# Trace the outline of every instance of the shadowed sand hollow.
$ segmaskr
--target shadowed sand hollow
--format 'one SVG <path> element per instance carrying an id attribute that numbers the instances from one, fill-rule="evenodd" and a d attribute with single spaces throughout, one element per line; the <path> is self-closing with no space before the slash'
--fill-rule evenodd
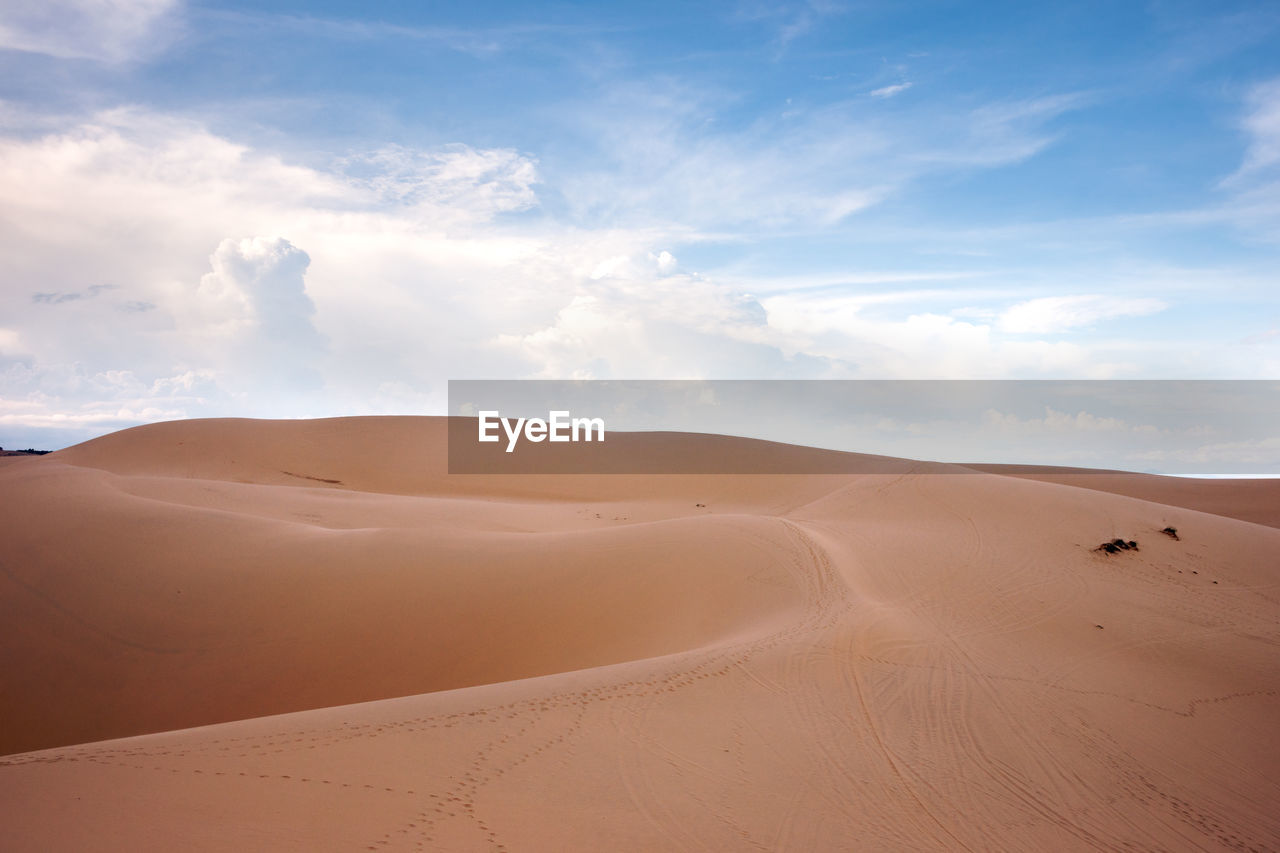
<path id="1" fill-rule="evenodd" d="M 946 468 L 887 459 L 871 473 L 831 475 L 446 475 L 442 418 L 364 418 L 311 421 L 188 420 L 127 430 L 41 458 L 0 459 L 0 721 L 0 810 L 7 850 L 649 850 L 1278 849 L 1280 842 L 1280 491 L 1272 481 L 1212 482 L 1090 472 Z M 671 435 L 658 438 L 672 459 L 717 449 L 745 458 L 791 452 L 760 441 Z M 1099 545 L 1117 538 L 1138 546 L 1107 554 Z M 609 452 L 643 452 L 622 437 Z"/>

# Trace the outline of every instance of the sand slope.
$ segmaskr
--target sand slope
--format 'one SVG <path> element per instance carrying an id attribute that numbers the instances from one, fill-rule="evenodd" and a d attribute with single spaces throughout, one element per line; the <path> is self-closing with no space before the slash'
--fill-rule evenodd
<path id="1" fill-rule="evenodd" d="M 1280 481 L 1274 478 L 1256 479 L 1199 479 L 1083 469 L 1002 465 L 972 466 L 978 470 L 1108 492 L 1258 523 L 1273 527 L 1280 527 Z"/>
<path id="2" fill-rule="evenodd" d="M 0 717 L 7 756 L 0 758 L 0 812 L 10 849 L 449 849 L 564 850 L 1277 849 L 1280 835 L 1280 530 L 1256 522 L 1275 510 L 1274 490 L 1233 497 L 1222 483 L 1208 498 L 1184 481 L 1142 477 L 1110 490 L 992 473 L 813 476 L 446 477 L 437 420 L 382 418 L 299 422 L 202 421 L 140 427 L 43 458 L 0 461 L 6 510 L 0 530 Z M 24 753 L 18 750 L 236 719 L 242 721 Z M 1108 556 L 1094 546 L 1115 536 L 1139 541 L 1139 550 Z M 769 446 L 725 438 L 741 453 L 770 453 Z"/>

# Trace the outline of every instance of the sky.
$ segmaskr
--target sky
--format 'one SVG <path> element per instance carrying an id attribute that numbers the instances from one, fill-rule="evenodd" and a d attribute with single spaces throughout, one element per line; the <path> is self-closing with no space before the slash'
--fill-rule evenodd
<path id="1" fill-rule="evenodd" d="M 880 457 L 954 463 L 995 463 L 1130 471 L 1183 476 L 1280 477 L 1280 382 L 1260 380 L 740 380 L 520 380 L 450 380 L 448 414 L 468 419 L 452 422 L 448 445 L 450 473 L 557 473 L 569 468 L 582 473 L 671 473 L 672 460 L 660 452 L 652 457 L 592 453 L 584 442 L 567 448 L 581 453 L 523 456 L 516 452 L 526 441 L 545 442 L 549 428 L 527 438 L 521 420 L 562 423 L 557 441 L 572 442 L 572 422 L 598 419 L 607 444 L 609 432 L 668 431 L 730 435 L 866 454 L 827 463 L 833 473 L 883 472 Z M 813 461 L 807 457 L 746 455 L 681 459 L 681 471 L 689 473 L 759 473 L 762 463 L 772 473 L 806 473 Z M 941 473 L 960 473 L 967 469 L 929 469 Z"/>
<path id="2" fill-rule="evenodd" d="M 1280 379 L 1280 34 L 1280 6 L 1272 2 L 1004 2 L 440 3 L 214 3 L 173 0 L 10 0 L 0 5 L 0 446 L 56 448 L 141 422 L 207 416 L 282 417 L 445 413 L 447 379 Z"/>

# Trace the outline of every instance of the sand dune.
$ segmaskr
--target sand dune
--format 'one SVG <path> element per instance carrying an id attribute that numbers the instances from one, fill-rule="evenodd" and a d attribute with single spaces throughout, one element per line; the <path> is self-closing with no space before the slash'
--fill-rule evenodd
<path id="1" fill-rule="evenodd" d="M 1005 465 L 971 466 L 978 470 L 1124 495 L 1154 502 L 1187 508 L 1280 528 L 1280 479 L 1201 479 L 1172 477 L 1116 471 Z"/>
<path id="2" fill-rule="evenodd" d="M 447 476 L 441 419 L 372 418 L 302 422 L 194 421 L 128 430 L 39 459 L 0 459 L 0 656 L 6 673 L 0 691 L 0 810 L 8 849 L 799 850 L 1280 849 L 1280 495 L 1272 485 L 1001 469 L 944 474 L 890 459 L 862 474 L 743 476 Z M 688 454 L 789 454 L 763 442 L 672 435 L 615 442 L 610 452 Z M 1140 547 L 1111 555 L 1095 549 L 1116 536 Z"/>

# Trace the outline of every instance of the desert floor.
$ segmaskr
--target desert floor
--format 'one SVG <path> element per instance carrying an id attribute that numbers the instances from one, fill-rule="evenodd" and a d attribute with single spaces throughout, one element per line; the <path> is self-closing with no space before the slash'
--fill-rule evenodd
<path id="1" fill-rule="evenodd" d="M 1135 475 L 888 463 L 872 475 L 448 476 L 440 418 L 363 418 L 310 421 L 193 420 L 136 428 L 46 456 L 0 458 L 0 848 L 7 850 L 1280 850 L 1280 485 L 1275 481 L 1206 482 Z M 724 437 L 734 454 L 769 454 L 771 446 Z M 1111 555 L 1097 548 L 1113 537 L 1139 544 Z"/>

